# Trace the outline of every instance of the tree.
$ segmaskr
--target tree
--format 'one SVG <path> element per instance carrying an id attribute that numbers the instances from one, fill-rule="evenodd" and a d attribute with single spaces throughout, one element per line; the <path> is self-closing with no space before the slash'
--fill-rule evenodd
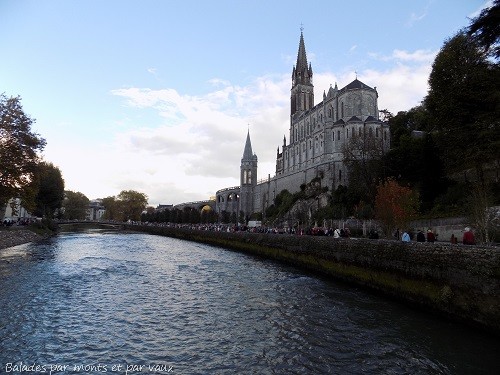
<path id="1" fill-rule="evenodd" d="M 405 228 L 411 219 L 413 219 L 417 212 L 418 202 L 418 195 L 408 187 L 401 186 L 393 179 L 389 178 L 377 186 L 377 192 L 375 200 L 375 217 L 381 222 L 384 232 L 388 235 L 393 232 L 395 228 Z"/>
<path id="2" fill-rule="evenodd" d="M 474 18 L 469 28 L 468 35 L 474 37 L 481 46 L 483 47 L 485 52 L 497 58 L 500 58 L 500 0 L 494 0 L 491 7 L 483 9 L 478 17 Z"/>
<path id="3" fill-rule="evenodd" d="M 148 204 L 147 195 L 133 190 L 125 190 L 120 192 L 117 197 L 116 201 L 118 208 L 120 220 L 125 221 L 131 220 L 135 221 L 139 221 L 142 213 L 146 208 Z"/>
<path id="4" fill-rule="evenodd" d="M 375 192 L 375 188 L 378 178 L 382 175 L 383 159 L 385 151 L 383 134 L 378 135 L 372 133 L 372 128 L 369 133 L 365 130 L 360 136 L 356 131 L 343 146 L 343 150 L 344 159 L 349 171 L 349 188 L 353 190 L 366 202 L 373 203 Z"/>
<path id="5" fill-rule="evenodd" d="M 484 184 L 484 170 L 487 165 L 495 164 L 500 158 L 500 85 L 500 67 L 489 60 L 478 44 L 476 40 L 462 31 L 446 42 L 434 61 L 429 80 L 429 91 L 425 101 L 425 105 L 429 113 L 429 117 L 436 130 L 436 140 L 443 154 L 447 169 L 449 173 L 462 171 L 468 168 L 473 168 L 476 172 L 477 179 Z"/>
<path id="6" fill-rule="evenodd" d="M 90 201 L 82 192 L 65 191 L 65 198 L 63 202 L 64 214 L 64 218 L 71 220 L 84 220 L 87 216 L 87 211 Z"/>
<path id="7" fill-rule="evenodd" d="M 8 200 L 14 197 L 20 197 L 23 193 L 25 187 L 31 183 L 37 166 L 40 160 L 39 152 L 43 150 L 46 144 L 45 140 L 31 130 L 34 120 L 24 113 L 19 97 L 13 98 L 7 98 L 3 93 L 0 96 L 0 208 L 4 206 Z M 3 217 L 4 210 L 0 210 L 2 214 Z"/>
<path id="8" fill-rule="evenodd" d="M 102 199 L 102 206 L 103 204 L 105 210 L 104 217 L 107 220 L 120 220 L 119 215 L 116 199 L 114 196 L 110 196 Z"/>
<path id="9" fill-rule="evenodd" d="M 35 213 L 36 215 L 50 219 L 52 219 L 56 210 L 61 208 L 64 197 L 64 181 L 60 169 L 52 164 L 53 163 L 42 162 L 37 167 L 36 177 L 35 178 L 38 183 L 38 189 L 35 201 L 36 206 Z"/>

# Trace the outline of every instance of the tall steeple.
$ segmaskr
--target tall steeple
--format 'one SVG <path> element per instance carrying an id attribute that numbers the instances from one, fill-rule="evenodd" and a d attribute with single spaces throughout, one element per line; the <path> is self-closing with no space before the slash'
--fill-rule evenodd
<path id="1" fill-rule="evenodd" d="M 257 155 L 253 154 L 250 137 L 249 130 L 248 131 L 244 151 L 240 166 L 240 196 L 239 211 L 247 221 L 250 216 L 254 211 L 253 196 L 254 189 L 257 184 L 257 168 L 258 160 Z"/>
<path id="2" fill-rule="evenodd" d="M 292 76 L 291 103 L 291 115 L 293 115 L 297 112 L 307 111 L 314 106 L 314 88 L 312 79 L 313 75 L 311 64 L 308 65 L 302 28 L 301 31 L 296 65 L 293 67 Z"/>
<path id="3" fill-rule="evenodd" d="M 296 73 L 300 73 L 298 74 L 305 73 L 301 76 L 304 78 L 308 75 L 310 67 L 307 62 L 307 57 L 306 53 L 304 40 L 303 36 L 303 32 L 301 31 L 299 46 L 297 57 L 296 68 Z"/>
<path id="4" fill-rule="evenodd" d="M 253 156 L 253 154 L 250 137 L 249 130 L 248 131 L 245 146 L 243 155 L 242 159 L 242 163 L 244 161 L 251 161 Z"/>

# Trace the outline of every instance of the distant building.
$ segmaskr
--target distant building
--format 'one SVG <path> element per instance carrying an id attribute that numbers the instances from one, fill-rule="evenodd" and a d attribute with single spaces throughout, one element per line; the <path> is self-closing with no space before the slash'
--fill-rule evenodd
<path id="1" fill-rule="evenodd" d="M 160 211 L 170 210 L 174 207 L 173 206 L 172 204 L 159 204 L 155 209 L 155 211 L 162 212 Z"/>
<path id="2" fill-rule="evenodd" d="M 4 218 L 16 222 L 20 219 L 25 219 L 36 218 L 32 214 L 27 211 L 21 204 L 21 199 L 17 198 L 10 199 L 5 207 Z"/>
<path id="3" fill-rule="evenodd" d="M 322 185 L 334 190 L 340 185 L 347 185 L 347 168 L 344 158 L 343 147 L 353 138 L 375 137 L 385 150 L 390 148 L 390 133 L 388 124 L 379 120 L 377 91 L 356 79 L 339 90 L 336 84 L 323 94 L 323 100 L 314 106 L 313 70 L 307 59 L 303 33 L 301 32 L 296 64 L 292 71 L 292 84 L 290 102 L 290 125 L 288 139 L 284 136 L 282 145 L 277 150 L 275 177 L 268 176 L 264 181 L 257 181 L 257 169 L 258 159 L 252 150 L 250 135 L 248 131 L 240 166 L 240 185 L 219 190 L 216 194 L 216 211 L 219 215 L 224 211 L 231 214 L 235 213 L 247 221 L 252 213 L 265 211 L 273 202 L 277 194 L 286 189 L 292 193 L 299 191 L 302 184 L 306 184 L 316 177 L 320 177 Z"/>
<path id="4" fill-rule="evenodd" d="M 105 213 L 105 209 L 103 205 L 102 204 L 102 200 L 100 199 L 94 199 L 96 200 L 91 200 L 87 209 L 87 213 L 86 220 L 97 221 L 102 220 L 103 217 Z"/>

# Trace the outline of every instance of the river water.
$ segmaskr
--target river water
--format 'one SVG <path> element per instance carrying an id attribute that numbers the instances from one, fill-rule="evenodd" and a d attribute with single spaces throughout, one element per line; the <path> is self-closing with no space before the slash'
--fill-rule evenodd
<path id="1" fill-rule="evenodd" d="M 219 248 L 158 236 L 89 230 L 84 232 L 62 234 L 38 244 L 29 244 L 0 250 L 0 373 L 22 374 L 100 374 L 484 374 L 500 374 L 500 341 L 482 332 L 446 321 L 348 285 L 323 279 L 288 266 Z"/>

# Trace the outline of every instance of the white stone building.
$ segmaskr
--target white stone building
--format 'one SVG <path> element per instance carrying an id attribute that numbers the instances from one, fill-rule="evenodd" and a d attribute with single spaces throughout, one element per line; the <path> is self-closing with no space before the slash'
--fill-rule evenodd
<path id="1" fill-rule="evenodd" d="M 304 39 L 301 31 L 296 65 L 293 67 L 292 76 L 290 123 L 288 139 L 284 136 L 281 151 L 278 146 L 276 162 L 276 174 L 265 181 L 257 183 L 257 157 L 252 151 L 250 136 L 248 132 L 240 169 L 240 186 L 222 189 L 216 193 L 216 210 L 219 215 L 222 211 L 241 213 L 247 221 L 251 213 L 264 212 L 272 203 L 277 194 L 286 189 L 292 193 L 299 191 L 302 184 L 306 184 L 316 177 L 320 177 L 322 185 L 328 187 L 331 192 L 341 185 L 348 185 L 348 172 L 344 157 L 344 148 L 353 138 L 362 139 L 370 138 L 378 143 L 383 150 L 388 150 L 390 146 L 390 133 L 388 124 L 379 120 L 378 103 L 378 94 L 376 88 L 372 88 L 357 79 L 340 89 L 336 85 L 324 92 L 322 101 L 314 105 L 313 67 L 307 61 Z"/>

